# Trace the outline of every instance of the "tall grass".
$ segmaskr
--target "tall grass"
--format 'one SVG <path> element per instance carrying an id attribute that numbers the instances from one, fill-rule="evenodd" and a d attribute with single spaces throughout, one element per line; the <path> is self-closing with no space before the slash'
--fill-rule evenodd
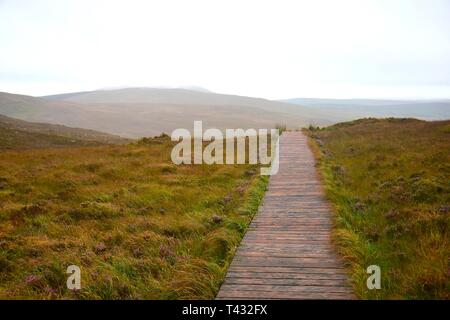
<path id="1" fill-rule="evenodd" d="M 0 152 L 0 298 L 75 299 L 207 299 L 214 298 L 224 277 L 228 265 L 263 195 L 268 180 L 259 176 L 258 165 L 173 165 L 170 159 L 172 144 L 166 135 L 153 139 L 146 139 L 130 145 Z M 82 289 L 75 293 L 66 288 L 66 267 L 73 264 L 80 266 Z"/>
<path id="2" fill-rule="evenodd" d="M 433 298 L 450 299 L 449 261 L 450 253 L 450 137 L 447 129 L 450 121 L 428 122 L 411 119 L 365 119 L 336 125 L 320 130 L 305 130 L 311 138 L 312 146 L 319 161 L 319 169 L 325 183 L 327 194 L 335 208 L 335 239 L 351 273 L 355 290 L 361 298 L 426 299 Z M 366 286 L 366 268 L 372 264 L 381 266 L 382 290 L 368 290 Z"/>

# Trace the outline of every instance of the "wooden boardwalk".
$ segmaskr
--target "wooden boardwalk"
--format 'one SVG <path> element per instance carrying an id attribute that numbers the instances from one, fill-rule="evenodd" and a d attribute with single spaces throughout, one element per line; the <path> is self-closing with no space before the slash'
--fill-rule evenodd
<path id="1" fill-rule="evenodd" d="M 270 177 L 268 189 L 258 213 L 252 222 L 231 264 L 223 284 L 218 294 L 217 299 L 350 299 L 355 298 L 340 260 L 330 239 L 332 225 L 330 208 L 325 198 L 314 166 L 315 160 L 307 144 L 307 138 L 300 132 L 285 132 L 280 138 L 280 168 L 278 174 Z"/>

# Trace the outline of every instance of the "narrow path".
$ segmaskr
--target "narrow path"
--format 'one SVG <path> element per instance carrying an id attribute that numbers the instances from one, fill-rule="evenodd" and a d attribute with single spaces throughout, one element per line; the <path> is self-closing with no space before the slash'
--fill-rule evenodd
<path id="1" fill-rule="evenodd" d="M 217 299 L 344 299 L 355 298 L 348 282 L 347 276 L 331 242 L 331 211 L 325 198 L 314 166 L 315 160 L 307 144 L 307 137 L 300 132 L 285 132 L 280 138 L 280 169 L 277 175 L 271 176 L 267 192 L 258 213 L 252 222 L 231 264 L 224 282 L 218 294 Z"/>

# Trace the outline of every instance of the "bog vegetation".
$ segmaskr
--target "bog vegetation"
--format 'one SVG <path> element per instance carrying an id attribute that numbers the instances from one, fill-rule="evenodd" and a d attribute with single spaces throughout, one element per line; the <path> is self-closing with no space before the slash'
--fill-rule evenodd
<path id="1" fill-rule="evenodd" d="M 324 180 L 328 195 L 334 205 L 336 212 L 335 239 L 350 271 L 356 292 L 362 298 L 431 298 L 450 299 L 450 271 L 449 267 L 450 243 L 450 121 L 428 122 L 411 119 L 365 119 L 339 124 L 323 129 L 311 127 L 307 130 L 319 160 L 319 168 Z M 366 268 L 370 265 L 380 265 L 382 290 L 368 290 L 366 286 Z"/>
<path id="2" fill-rule="evenodd" d="M 0 298 L 77 299 L 145 299 L 214 298 L 224 277 L 228 265 L 262 197 L 268 179 L 259 176 L 258 166 L 252 165 L 173 165 L 170 159 L 172 144 L 169 137 L 163 136 L 125 145 L 113 145 L 0 152 Z M 73 292 L 66 289 L 66 268 L 73 263 L 81 268 L 81 290 Z"/>
<path id="3" fill-rule="evenodd" d="M 34 123 L 8 117 L 0 114 L 0 151 L 7 150 L 20 150 L 42 148 L 57 148 L 79 146 L 90 146 L 106 144 L 123 144 L 128 143 L 131 141 L 120 137 L 92 130 L 73 128 L 59 125 L 44 123 Z"/>

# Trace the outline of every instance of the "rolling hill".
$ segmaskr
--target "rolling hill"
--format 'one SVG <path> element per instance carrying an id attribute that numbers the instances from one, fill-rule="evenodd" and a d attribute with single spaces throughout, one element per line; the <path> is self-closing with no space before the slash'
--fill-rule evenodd
<path id="1" fill-rule="evenodd" d="M 11 149 L 24 149 L 54 147 L 79 146 L 83 146 L 107 144 L 120 144 L 128 142 L 128 140 L 112 135 L 96 131 L 90 130 L 66 127 L 66 126 L 41 123 L 34 123 L 16 119 L 0 115 L 0 150 Z"/>
<path id="2" fill-rule="evenodd" d="M 5 115 L 30 121 L 50 123 L 95 130 L 132 138 L 157 135 L 163 132 L 169 133 L 176 128 L 186 128 L 191 129 L 194 120 L 203 120 L 205 127 L 230 128 L 272 128 L 278 123 L 285 123 L 290 129 L 310 124 L 323 125 L 330 124 L 342 119 L 340 116 L 333 116 L 311 108 L 262 99 L 180 89 L 129 88 L 128 89 L 104 90 L 64 94 L 39 98 L 5 93 L 0 93 L 0 113 Z"/>
<path id="3" fill-rule="evenodd" d="M 275 101 L 258 98 L 213 93 L 205 90 L 196 90 L 181 88 L 123 88 L 70 93 L 41 97 L 35 97 L 4 93 L 0 93 L 0 114 L 28 121 L 49 123 L 94 130 L 131 138 L 154 136 L 164 132 L 170 134 L 174 129 L 185 128 L 192 130 L 193 120 L 202 120 L 205 128 L 271 128 L 278 124 L 284 124 L 290 129 L 294 129 L 312 124 L 323 126 L 364 117 L 412 117 L 429 120 L 450 119 L 450 101 L 407 101 L 350 99 L 346 100 L 324 99 L 294 99 L 283 101 Z"/>
<path id="4" fill-rule="evenodd" d="M 383 117 L 416 118 L 426 120 L 441 120 L 450 119 L 450 100 L 386 100 L 364 99 L 326 99 L 304 98 L 296 98 L 281 101 L 285 102 L 305 106 L 333 114 L 340 112 L 343 117 L 348 117 L 352 119 L 367 117 Z"/>

